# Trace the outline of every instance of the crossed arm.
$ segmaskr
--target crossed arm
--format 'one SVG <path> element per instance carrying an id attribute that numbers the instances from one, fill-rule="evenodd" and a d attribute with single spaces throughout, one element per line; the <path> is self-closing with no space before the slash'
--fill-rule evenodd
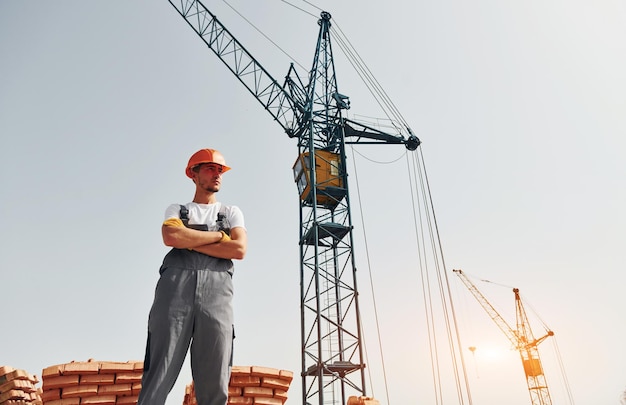
<path id="1" fill-rule="evenodd" d="M 230 232 L 230 238 L 227 237 L 223 238 L 223 234 L 218 231 L 201 231 L 178 226 L 174 226 L 162 225 L 162 230 L 163 242 L 168 246 L 181 249 L 189 249 L 218 258 L 227 259 L 235 259 L 240 260 L 244 258 L 247 247 L 247 234 L 244 228 L 232 228 Z"/>

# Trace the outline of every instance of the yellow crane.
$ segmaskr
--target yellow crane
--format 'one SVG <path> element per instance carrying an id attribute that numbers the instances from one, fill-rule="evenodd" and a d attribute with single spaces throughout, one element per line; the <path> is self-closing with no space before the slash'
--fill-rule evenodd
<path id="1" fill-rule="evenodd" d="M 554 332 L 550 331 L 540 338 L 536 339 L 533 334 L 524 308 L 520 298 L 519 289 L 515 288 L 513 290 L 515 296 L 516 314 L 516 323 L 517 329 L 513 329 L 508 324 L 463 272 L 460 270 L 453 270 L 472 294 L 504 333 L 516 349 L 520 354 L 532 405 L 551 405 L 552 403 L 537 346 L 548 337 L 554 335 Z"/>

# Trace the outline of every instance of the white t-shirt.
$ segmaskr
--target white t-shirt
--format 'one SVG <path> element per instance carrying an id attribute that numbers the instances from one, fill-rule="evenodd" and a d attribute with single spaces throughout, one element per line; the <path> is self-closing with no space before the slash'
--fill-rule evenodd
<path id="1" fill-rule="evenodd" d="M 216 223 L 218 214 L 223 204 L 219 202 L 212 204 L 200 204 L 191 202 L 183 205 L 187 206 L 188 212 L 189 224 L 204 224 L 208 225 L 208 230 L 219 230 Z M 224 205 L 224 210 L 227 227 L 230 229 L 239 227 L 245 229 L 243 212 L 236 206 L 230 206 Z M 180 218 L 180 204 L 173 204 L 168 206 L 165 212 L 165 220 L 172 218 Z"/>

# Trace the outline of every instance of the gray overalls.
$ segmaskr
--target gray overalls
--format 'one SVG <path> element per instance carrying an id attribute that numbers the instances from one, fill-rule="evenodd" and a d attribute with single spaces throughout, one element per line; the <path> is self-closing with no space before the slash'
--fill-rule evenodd
<path id="1" fill-rule="evenodd" d="M 191 344 L 191 366 L 198 405 L 223 405 L 227 403 L 234 333 L 232 304 L 233 288 L 232 278 L 234 267 L 231 260 L 215 258 L 195 251 L 174 248 L 166 255 L 162 264 L 148 323 L 148 335 L 141 391 L 137 405 L 164 405 L 168 395 L 175 383 Z"/>

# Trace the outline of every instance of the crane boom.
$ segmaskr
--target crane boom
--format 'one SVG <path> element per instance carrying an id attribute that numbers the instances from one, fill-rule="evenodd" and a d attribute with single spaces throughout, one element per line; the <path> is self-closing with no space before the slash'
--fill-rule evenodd
<path id="1" fill-rule="evenodd" d="M 510 327 L 502 317 L 469 279 L 461 269 L 453 270 L 485 310 L 498 326 L 505 334 L 519 353 L 521 358 L 532 405 L 551 405 L 552 403 L 537 346 L 548 337 L 554 335 L 553 331 L 548 331 L 546 335 L 538 339 L 535 339 L 517 288 L 512 289 L 515 295 L 516 315 L 516 330 Z"/>
<path id="2" fill-rule="evenodd" d="M 288 71 L 285 84 L 281 86 L 210 11 L 198 0 L 168 0 L 204 42 L 226 65 L 236 77 L 253 95 L 282 127 L 289 137 L 296 137 L 295 124 L 300 121 L 303 111 L 304 94 L 300 91 L 303 87 L 300 83 L 294 85 L 293 80 L 300 81 L 292 65 Z"/>
<path id="3" fill-rule="evenodd" d="M 466 276 L 461 270 L 452 270 L 458 275 L 461 280 L 491 318 L 514 346 L 516 348 L 518 347 L 519 341 L 516 333 L 508 324 L 504 319 L 488 301 L 470 280 Z"/>

